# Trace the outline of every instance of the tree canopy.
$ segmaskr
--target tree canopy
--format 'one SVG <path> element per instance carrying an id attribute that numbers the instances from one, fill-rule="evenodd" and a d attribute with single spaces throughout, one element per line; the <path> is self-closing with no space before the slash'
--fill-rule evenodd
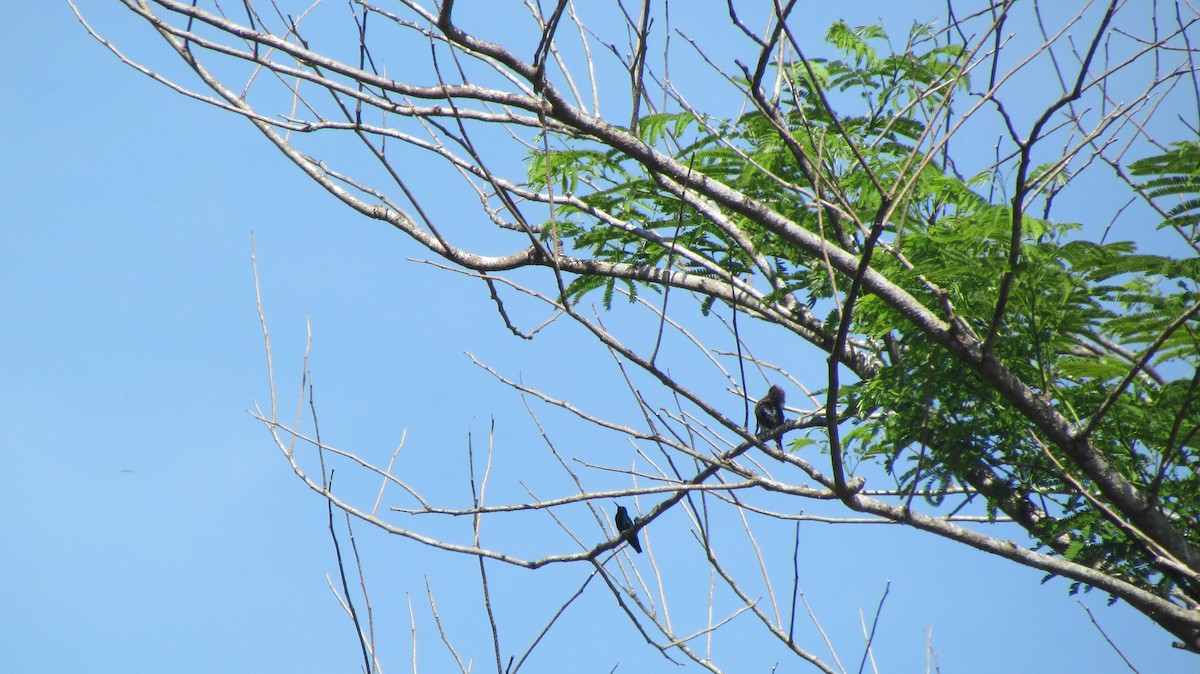
<path id="1" fill-rule="evenodd" d="M 370 466 L 403 490 L 402 512 L 471 516 L 476 538 L 466 543 L 420 531 L 344 498 L 296 454 L 296 440 L 326 454 L 330 448 L 270 410 L 261 415 L 299 476 L 333 506 L 385 530 L 457 554 L 485 561 L 535 568 L 568 562 L 594 566 L 647 641 L 717 671 L 722 657 L 691 649 L 635 585 L 612 572 L 611 551 L 673 509 L 686 509 L 695 527 L 695 553 L 786 651 L 823 671 L 836 671 L 746 591 L 719 560 L 704 514 L 710 506 L 737 508 L 748 533 L 757 519 L 789 521 L 810 502 L 840 502 L 843 516 L 895 522 L 1067 580 L 1070 593 L 1095 589 L 1136 608 L 1184 649 L 1200 653 L 1200 438 L 1200 96 L 1193 35 L 1199 16 L 1184 3 L 1156 3 L 1153 15 L 1115 1 L 1069 10 L 1022 2 L 953 3 L 943 19 L 914 23 L 898 40 L 895 26 L 832 24 L 818 45 L 796 34 L 801 8 L 794 2 L 751 8 L 732 1 L 713 6 L 713 34 L 689 32 L 671 3 L 585 7 L 566 1 L 524 4 L 523 32 L 506 37 L 489 30 L 481 8 L 460 2 L 350 3 L 351 36 L 310 25 L 328 15 L 244 3 L 237 11 L 204 1 L 121 0 L 160 34 L 212 92 L 201 94 L 128 61 L 185 93 L 244 117 L 318 185 L 362 215 L 395 228 L 451 267 L 485 284 L 514 337 L 534 339 L 546 322 L 572 319 L 627 367 L 640 420 L 608 419 L 498 373 L 512 387 L 662 454 L 615 492 L 601 478 L 566 467 L 579 492 L 509 503 L 454 510 Z M 517 509 L 569 512 L 616 494 L 654 498 L 632 525 L 598 538 L 574 523 L 575 546 L 532 558 L 505 544 L 480 545 L 479 522 Z M 784 427 L 756 435 L 749 410 L 770 382 L 804 393 Z M 797 381 L 784 362 L 755 355 L 780 341 L 827 363 L 823 381 Z M 479 223 L 444 222 L 439 200 L 477 198 Z M 444 194 L 419 187 L 422 172 L 458 179 Z M 1117 206 L 1081 222 L 1088 198 Z"/>

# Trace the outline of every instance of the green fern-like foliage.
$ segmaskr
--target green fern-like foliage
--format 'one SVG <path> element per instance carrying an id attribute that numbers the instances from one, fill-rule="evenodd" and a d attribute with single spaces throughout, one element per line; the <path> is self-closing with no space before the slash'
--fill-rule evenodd
<path id="1" fill-rule="evenodd" d="M 1193 514 L 1200 510 L 1200 489 L 1195 472 L 1200 460 L 1200 326 L 1200 259 L 1140 253 L 1132 242 L 1097 243 L 1080 239 L 1075 226 L 1026 220 L 1021 258 L 995 352 L 1011 370 L 1082 427 L 1094 426 L 1091 438 L 1111 466 L 1150 497 L 1154 506 L 1181 523 L 1185 538 L 1200 538 Z M 1080 480 L 1093 495 L 1098 493 L 1056 449 L 1044 445 L 1025 419 L 978 379 L 960 372 L 957 361 L 922 335 L 905 333 L 887 307 L 868 297 L 857 316 L 868 334 L 893 336 L 896 355 L 878 375 L 851 387 L 851 401 L 867 420 L 849 439 L 864 457 L 881 457 L 902 486 L 926 487 L 944 480 L 947 473 L 963 478 L 982 468 L 1002 477 L 1011 493 L 1030 495 L 1047 516 L 1030 534 L 1069 559 L 1118 575 L 1137 586 L 1164 596 L 1175 588 L 1196 596 L 1198 589 L 1158 567 L 1141 542 L 1079 495 L 1070 480 Z M 925 223 L 911 222 L 901 248 L 912 269 L 908 272 L 885 261 L 878 266 L 920 296 L 918 276 L 943 288 L 961 316 L 982 333 L 993 313 L 998 282 L 1007 266 L 1007 245 L 1013 215 L 1009 206 L 951 197 L 942 202 L 957 204 L 945 216 Z M 1200 194 L 1200 182 L 1194 181 L 1196 145 L 1134 164 L 1148 178 L 1141 189 L 1152 198 L 1174 198 L 1181 205 L 1169 209 L 1164 225 L 1190 235 L 1182 215 Z"/>
<path id="2" fill-rule="evenodd" d="M 941 103 L 941 94 L 923 91 L 932 82 L 947 80 L 958 73 L 960 53 L 956 49 L 934 46 L 925 52 L 880 56 L 871 44 L 887 40 L 879 27 L 852 28 L 839 23 L 830 29 L 827 40 L 844 52 L 845 59 L 811 59 L 812 73 L 800 63 L 788 64 L 788 75 L 796 85 L 785 89 L 778 103 L 795 141 L 809 156 L 822 158 L 819 166 L 802 167 L 771 121 L 755 110 L 733 120 L 700 118 L 689 112 L 656 114 L 640 119 L 637 130 L 643 141 L 671 154 L 694 171 L 742 191 L 746 196 L 771 204 L 782 215 L 817 232 L 821 225 L 815 213 L 803 206 L 802 190 L 812 190 L 811 172 L 816 170 L 833 176 L 861 215 L 867 217 L 880 203 L 873 184 L 858 170 L 852 146 L 869 149 L 865 156 L 875 174 L 893 180 L 911 169 L 913 147 L 924 131 L 924 119 Z M 654 267 L 691 264 L 671 255 L 656 241 L 672 241 L 686 246 L 717 266 L 687 266 L 691 273 L 726 276 L 748 273 L 752 264 L 722 229 L 685 206 L 640 165 L 616 151 L 590 147 L 580 141 L 563 140 L 548 152 L 534 152 L 528 159 L 529 186 L 579 198 L 589 208 L 561 207 L 555 211 L 555 223 L 542 229 L 548 237 L 552 231 L 569 247 L 604 261 Z M 749 237 L 758 252 L 776 261 L 776 275 L 785 288 L 811 298 L 828 294 L 829 278 L 824 269 L 753 222 L 729 214 L 741 233 Z M 817 94 L 818 88 L 868 100 L 870 112 L 838 118 L 849 139 L 838 129 Z M 612 288 L 605 280 L 579 278 L 567 289 L 574 300 L 598 288 Z M 918 26 L 909 42 L 928 40 L 930 29 Z M 596 218 L 592 210 L 610 215 L 619 225 Z M 935 180 L 940 174 L 933 170 L 927 179 Z M 902 217 L 893 226 L 903 227 Z"/>
<path id="3" fill-rule="evenodd" d="M 1149 177 L 1141 186 L 1145 194 L 1150 198 L 1164 203 L 1167 218 L 1158 226 L 1175 228 L 1194 246 L 1200 245 L 1200 141 L 1176 144 L 1173 150 L 1163 154 L 1142 159 L 1131 164 L 1130 169 L 1133 175 Z"/>
<path id="4" fill-rule="evenodd" d="M 690 170 L 735 188 L 796 223 L 857 253 L 864 244 L 863 230 L 851 225 L 836 233 L 828 215 L 809 206 L 813 174 L 827 176 L 860 221 L 869 227 L 884 201 L 858 162 L 864 161 L 883 184 L 911 184 L 884 224 L 881 239 L 890 252 L 875 254 L 871 266 L 939 313 L 947 300 L 957 316 L 981 335 L 991 328 L 1002 278 L 1011 271 L 1013 281 L 992 350 L 1008 369 L 1081 428 L 1092 426 L 1091 440 L 1111 465 L 1170 517 L 1194 523 L 1200 497 L 1195 468 L 1200 460 L 1200 327 L 1193 309 L 1200 298 L 1200 259 L 1139 252 L 1132 241 L 1088 242 L 1080 225 L 1015 214 L 1009 202 L 991 202 L 981 190 L 990 176 L 961 177 L 922 159 L 925 120 L 935 118 L 950 83 L 966 87 L 959 50 L 933 45 L 928 27 L 916 27 L 903 54 L 881 54 L 887 36 L 877 27 L 853 28 L 839 23 L 826 36 L 842 57 L 786 64 L 788 82 L 775 103 L 786 121 L 789 138 L 757 110 L 730 120 L 699 118 L 689 112 L 654 114 L 638 121 L 640 139 L 672 155 Z M 1037 546 L 1162 595 L 1178 588 L 1200 599 L 1200 591 L 1163 571 L 1141 543 L 1080 495 L 1074 485 L 1094 491 L 1060 451 L 1047 445 L 1009 402 L 877 297 L 863 296 L 853 315 L 852 333 L 861 344 L 874 345 L 881 367 L 844 389 L 847 407 L 860 423 L 845 436 L 845 446 L 863 460 L 879 462 L 901 487 L 935 491 L 955 483 L 978 485 L 979 475 L 991 475 L 985 511 L 995 518 L 1021 500 L 1042 513 L 1027 529 Z M 712 277 L 747 276 L 754 267 L 728 231 L 690 208 L 637 163 L 619 152 L 559 138 L 557 148 L 529 157 L 529 184 L 580 200 L 555 212 L 552 230 L 568 248 L 605 261 Z M 1189 143 L 1130 165 L 1143 193 L 1164 215 L 1163 223 L 1196 247 L 1200 228 L 1200 143 Z M 757 223 L 732 213 L 722 214 L 770 261 L 780 288 L 768 300 L 790 293 L 809 305 L 833 299 L 834 282 L 842 292 L 851 282 Z M 630 297 L 654 284 L 582 275 L 567 288 L 572 300 L 600 290 L 608 308 L 620 283 Z M 1053 163 L 1031 171 L 1030 187 L 1064 185 L 1071 175 Z M 1016 217 L 1023 233 L 1016 268 L 1010 270 L 1010 244 Z M 666 241 L 683 245 L 703 260 L 687 259 L 669 251 Z M 850 111 L 833 119 L 818 92 Z M 812 163 L 801 164 L 789 142 L 799 146 Z M 699 307 L 706 315 L 718 301 L 709 296 Z M 1185 525 L 1184 535 L 1195 540 L 1200 527 Z"/>

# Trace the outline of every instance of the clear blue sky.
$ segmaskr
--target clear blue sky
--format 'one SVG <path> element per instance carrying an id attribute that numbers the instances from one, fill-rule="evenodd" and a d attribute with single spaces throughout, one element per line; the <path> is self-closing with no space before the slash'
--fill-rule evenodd
<path id="1" fill-rule="evenodd" d="M 561 477 L 523 474 L 524 457 L 546 453 L 518 397 L 469 363 L 467 350 L 501 371 L 604 412 L 629 412 L 579 372 L 578 360 L 590 357 L 616 387 L 617 378 L 599 350 L 581 345 L 578 331 L 556 329 L 531 343 L 510 337 L 479 284 L 405 260 L 423 253 L 399 234 L 351 213 L 309 182 L 244 121 L 178 96 L 122 65 L 83 31 L 63 1 L 0 4 L 0 196 L 4 205 L 0 221 L 0 449 L 5 477 L 0 570 L 6 589 L 0 616 L 0 662 L 11 672 L 357 671 L 361 659 L 350 625 L 326 587 L 325 573 L 336 573 L 323 501 L 299 483 L 248 409 L 269 398 L 250 264 L 251 232 L 255 237 L 283 404 L 293 405 L 308 316 L 316 339 L 311 361 L 324 438 L 384 463 L 407 429 L 402 476 L 445 504 L 469 504 L 463 466 L 468 429 L 485 450 L 490 419 L 496 418 L 495 500 L 522 498 L 521 479 L 538 485 L 540 497 L 573 491 Z M 1041 586 L 1039 573 L 900 528 L 805 525 L 801 586 L 852 671 L 861 653 L 859 610 L 869 615 L 890 580 L 875 656 L 883 671 L 923 671 L 928 629 L 943 672 L 1126 671 L 1059 580 Z M 450 671 L 426 597 L 426 578 L 460 652 L 485 670 L 490 660 L 475 564 L 358 526 L 385 664 L 393 673 L 410 667 L 409 600 L 416 616 L 421 671 Z M 638 638 L 607 592 L 594 584 L 528 671 L 665 671 L 675 669 Z M 558 602 L 587 575 L 584 566 L 528 571 L 492 565 L 495 605 L 506 624 L 505 652 L 520 652 Z M 1197 671 L 1197 659 L 1169 649 L 1169 636 L 1126 606 L 1104 607 L 1104 596 L 1083 599 L 1142 672 Z M 81 7 L 110 38 L 168 72 L 179 70 L 152 35 L 113 3 L 84 0 Z M 575 549 L 546 517 L 526 517 L 489 532 L 496 548 L 513 531 L 525 539 L 518 554 Z M 616 442 L 541 406 L 537 411 L 569 453 Z M 686 520 L 664 518 L 649 535 L 662 551 L 691 544 Z M 769 551 L 790 557 L 790 536 L 762 542 Z M 706 584 L 674 599 L 685 606 L 703 602 Z M 744 654 L 758 672 L 783 655 Z M 474 203 L 463 202 L 461 219 L 479 219 Z"/>

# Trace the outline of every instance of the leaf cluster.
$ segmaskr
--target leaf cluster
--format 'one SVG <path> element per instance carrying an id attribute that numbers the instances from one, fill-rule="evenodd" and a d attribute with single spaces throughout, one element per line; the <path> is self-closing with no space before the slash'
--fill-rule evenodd
<path id="1" fill-rule="evenodd" d="M 844 53 L 844 58 L 797 61 L 778 65 L 786 82 L 773 102 L 787 127 L 784 138 L 774 117 L 759 109 L 730 120 L 699 116 L 689 111 L 656 113 L 640 119 L 636 130 L 642 142 L 671 155 L 694 172 L 733 188 L 814 233 L 834 228 L 851 249 L 861 243 L 862 233 L 844 223 L 870 219 L 881 198 L 857 162 L 865 158 L 874 174 L 888 180 L 899 180 L 910 167 L 915 146 L 925 130 L 925 121 L 942 102 L 946 82 L 962 82 L 958 48 L 933 46 L 923 52 L 878 56 L 870 41 L 887 39 L 879 27 L 853 29 L 836 23 L 826 39 Z M 793 245 L 751 219 L 727 212 L 723 224 L 694 211 L 652 171 L 619 150 L 595 146 L 576 139 L 558 139 L 554 149 L 533 152 L 527 160 L 529 186 L 576 198 L 579 202 L 556 207 L 543 232 L 551 232 L 572 249 L 603 261 L 658 268 L 673 267 L 695 275 L 715 278 L 750 275 L 759 256 L 771 261 L 771 273 L 785 293 L 802 291 L 810 300 L 831 294 L 832 282 L 826 270 Z M 571 299 L 604 287 L 607 307 L 615 279 L 582 276 L 568 288 Z M 856 110 L 837 116 L 822 103 L 822 91 L 851 102 Z M 821 213 L 806 204 L 813 194 L 844 204 L 842 213 Z M 917 26 L 909 43 L 926 44 L 929 28 Z M 669 252 L 672 245 L 688 250 L 710 264 Z M 626 282 L 633 294 L 637 284 Z"/>
<path id="2" fill-rule="evenodd" d="M 1089 242 L 1078 224 L 1037 218 L 986 198 L 978 189 L 989 176 L 963 177 L 925 158 L 921 139 L 953 88 L 967 86 L 959 49 L 931 44 L 927 27 L 916 27 L 903 52 L 881 55 L 882 28 L 834 25 L 826 37 L 842 57 L 777 63 L 783 83 L 770 104 L 732 119 L 705 118 L 688 111 L 656 113 L 640 119 L 636 131 L 643 142 L 677 159 L 696 174 L 721 183 L 851 252 L 861 252 L 874 225 L 887 254 L 876 254 L 871 266 L 927 306 L 953 315 L 980 335 L 997 328 L 991 350 L 1007 368 L 1090 436 L 1114 470 L 1151 497 L 1152 506 L 1185 523 L 1184 535 L 1195 541 L 1200 500 L 1195 468 L 1200 460 L 1200 337 L 1194 308 L 1200 299 L 1200 260 L 1139 252 L 1132 241 Z M 902 489 L 937 491 L 956 482 L 978 488 L 982 475 L 1003 488 L 980 489 L 989 515 L 1011 514 L 1015 503 L 1038 514 L 1025 522 L 1036 545 L 1164 596 L 1176 586 L 1200 600 L 1200 591 L 1157 567 L 1145 546 L 1077 489 L 1096 490 L 1059 449 L 1045 444 L 1028 420 L 1003 396 L 880 299 L 867 294 L 852 315 L 851 335 L 872 350 L 882 366 L 845 389 L 844 403 L 858 422 L 844 444 L 861 458 L 880 462 Z M 620 150 L 589 146 L 585 141 L 558 139 L 556 148 L 529 157 L 529 184 L 574 198 L 554 211 L 551 230 L 570 249 L 603 261 L 722 279 L 766 273 L 773 283 L 767 302 L 792 293 L 799 302 L 830 307 L 829 332 L 837 325 L 836 301 L 851 281 L 766 224 L 730 211 L 714 217 L 688 206 L 672 184 Z M 1173 227 L 1195 245 L 1200 221 L 1200 144 L 1190 143 L 1130 165 L 1147 199 L 1174 199 L 1160 227 Z M 567 290 L 571 300 L 601 288 L 610 308 L 616 283 L 625 283 L 631 298 L 651 283 L 600 275 L 576 277 Z M 879 185 L 908 185 L 899 204 L 889 204 Z M 1013 265 L 1012 232 L 1022 232 Z"/>

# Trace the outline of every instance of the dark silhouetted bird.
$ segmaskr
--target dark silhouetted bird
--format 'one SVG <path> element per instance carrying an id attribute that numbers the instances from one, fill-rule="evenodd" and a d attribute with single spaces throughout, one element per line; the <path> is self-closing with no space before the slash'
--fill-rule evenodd
<path id="1" fill-rule="evenodd" d="M 756 430 L 757 434 L 768 433 L 784 423 L 784 415 L 783 406 L 785 397 L 783 389 L 776 385 L 772 385 L 765 397 L 758 401 L 755 406 Z M 782 437 L 777 435 L 776 440 L 778 447 L 782 450 Z"/>
<path id="2" fill-rule="evenodd" d="M 635 525 L 629 516 L 626 508 L 618 504 L 615 517 L 615 524 L 619 532 L 623 534 Z M 639 541 L 635 532 L 625 538 L 637 553 L 641 553 L 642 551 Z"/>

